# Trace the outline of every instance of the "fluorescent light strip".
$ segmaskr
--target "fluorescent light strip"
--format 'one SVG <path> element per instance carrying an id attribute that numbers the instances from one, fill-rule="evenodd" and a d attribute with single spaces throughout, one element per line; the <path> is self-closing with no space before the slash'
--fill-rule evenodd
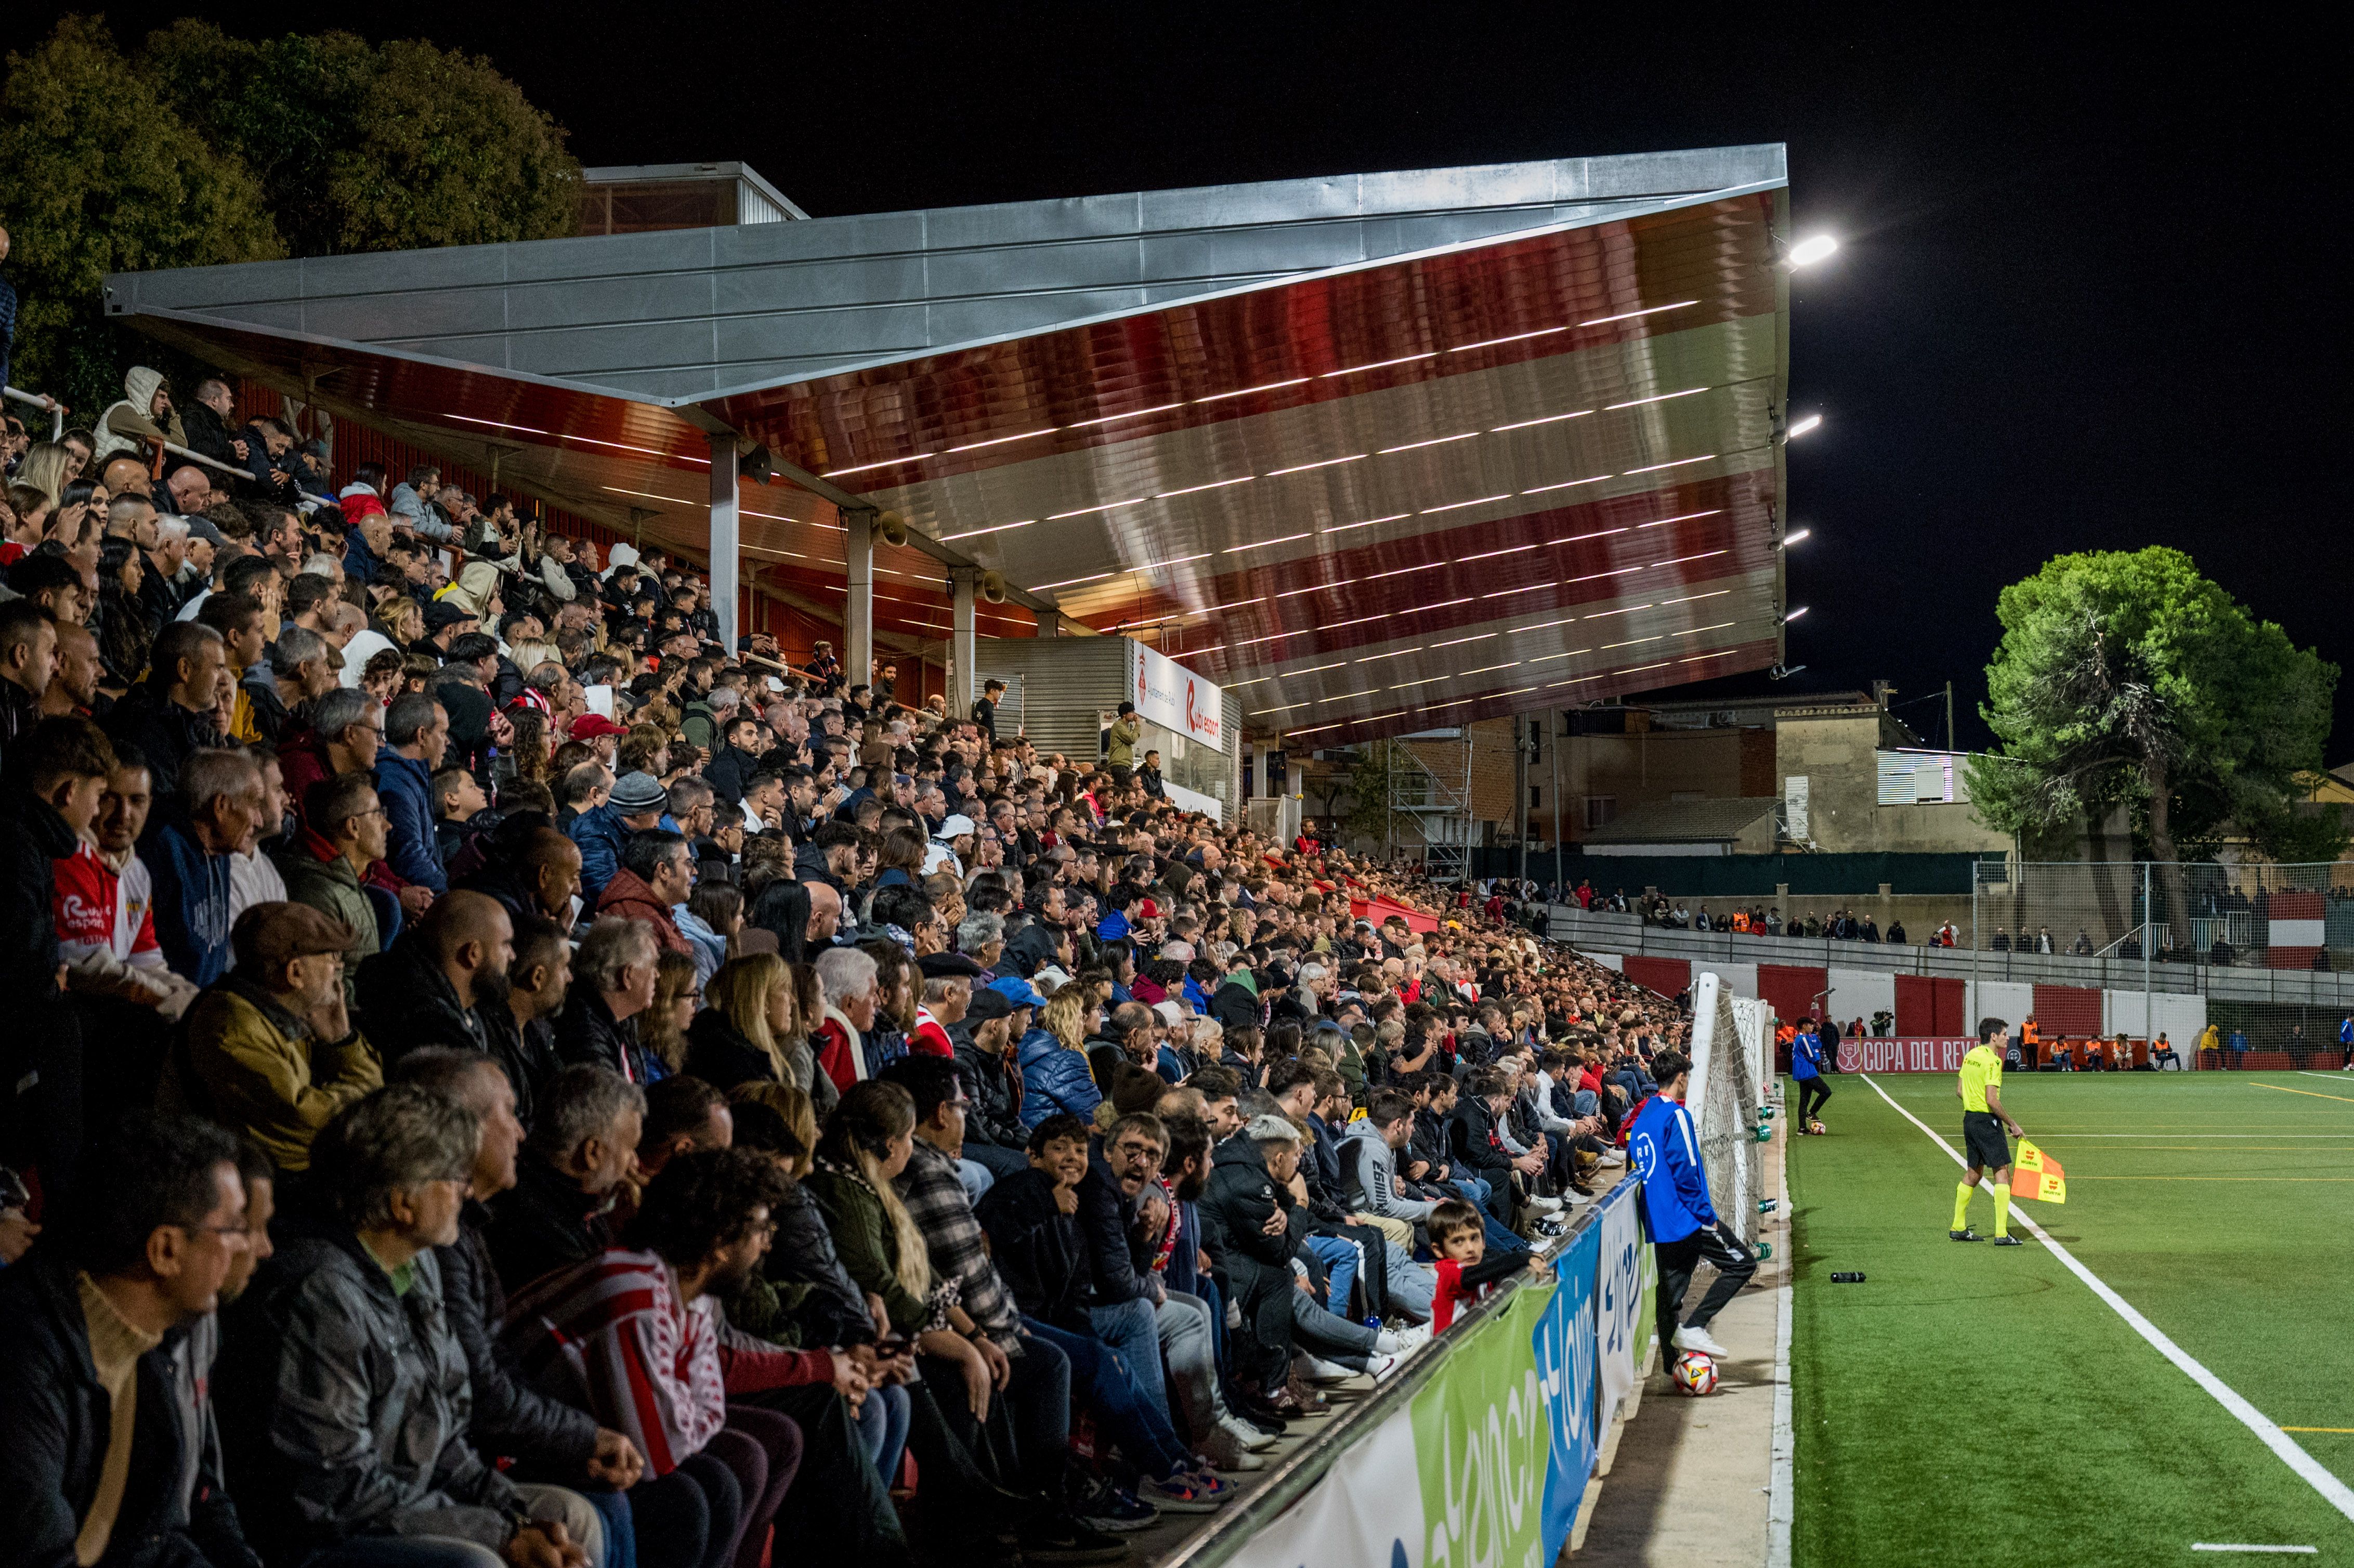
<path id="1" fill-rule="evenodd" d="M 1535 657 L 1526 661 L 1530 662 L 1542 662 L 1574 657 L 1591 652 L 1592 649 L 1578 649 Z"/>
<path id="2" fill-rule="evenodd" d="M 1336 722 L 1319 726 L 1291 730 L 1287 733 L 1295 736 L 1311 734 L 1341 727 L 1341 723 Z"/>
<path id="3" fill-rule="evenodd" d="M 1288 630 L 1237 641 L 1226 646 L 1240 648 L 1278 640 L 1296 634 Z"/>
<path id="4" fill-rule="evenodd" d="M 1060 514 L 1050 514 L 1048 521 L 1061 520 L 1082 515 L 1094 514 L 1140 503 L 1149 497 L 1140 496 L 1136 498 L 1083 508 Z"/>
<path id="5" fill-rule="evenodd" d="M 1222 653 L 1226 650 L 1227 644 L 1219 644 L 1202 649 L 1187 651 L 1175 657 L 1205 657 L 1210 654 Z"/>
<path id="6" fill-rule="evenodd" d="M 1663 640 L 1663 634 L 1610 644 L 1602 645 L 1602 651 L 1606 652 L 1625 647 L 1640 645 L 1652 641 Z"/>
<path id="7" fill-rule="evenodd" d="M 1404 649 L 1382 654 L 1367 656 L 1354 660 L 1355 663 L 1377 662 L 1405 656 L 1423 651 L 1421 645 L 1411 648 Z"/>
<path id="8" fill-rule="evenodd" d="M 1252 685 L 1265 683 L 1276 677 L 1258 677 L 1246 681 L 1226 683 L 1225 690 L 1238 690 Z"/>
<path id="9" fill-rule="evenodd" d="M 1259 541 L 1241 546 L 1228 547 L 1224 553 L 1231 555 L 1296 541 L 1312 536 L 1312 530 L 1273 539 Z"/>
<path id="10" fill-rule="evenodd" d="M 1440 676 L 1429 677 L 1394 685 L 1387 689 L 1394 691 L 1412 689 L 1420 685 L 1441 683 L 1454 678 L 1448 674 Z"/>
<path id="11" fill-rule="evenodd" d="M 1423 509 L 1417 515 L 1429 515 L 1511 498 L 1511 492 L 1500 494 Z"/>
<path id="12" fill-rule="evenodd" d="M 1534 487 L 1522 491 L 1521 494 L 1532 494 L 1601 482 L 1613 476 L 1606 474 Z"/>
<path id="13" fill-rule="evenodd" d="M 1651 670 L 1668 668 L 1673 661 L 1664 661 L 1639 666 L 1616 672 L 1617 674 L 1622 675 Z"/>
<path id="14" fill-rule="evenodd" d="M 1710 592 L 1658 601 L 1661 606 L 1692 602 L 1709 598 L 1723 596 L 1734 591 L 1729 589 L 1722 589 Z"/>
<path id="15" fill-rule="evenodd" d="M 1718 454 L 1707 454 L 1701 456 L 1656 464 L 1623 471 L 1620 476 L 1627 477 L 1707 461 L 1713 461 Z"/>
<path id="16" fill-rule="evenodd" d="M 1651 314 L 1687 308 L 1700 302 L 1694 301 L 1686 301 L 1671 304 L 1653 307 L 1584 321 L 1576 324 L 1582 327 L 1646 317 Z"/>
<path id="17" fill-rule="evenodd" d="M 1603 679 L 1604 675 L 1597 674 L 1580 677 L 1545 683 L 1545 689 L 1551 689 L 1555 687 L 1579 683 L 1585 683 Z"/>
<path id="18" fill-rule="evenodd" d="M 1166 493 L 1157 493 L 1155 498 L 1167 499 L 1250 482 L 1257 476 L 1246 474 L 1235 478 L 1197 485 Z"/>
<path id="19" fill-rule="evenodd" d="M 993 525 L 955 534 L 938 535 L 939 542 L 949 542 L 1033 525 L 1038 520 L 1024 520 L 1020 522 Z"/>
<path id="20" fill-rule="evenodd" d="M 1430 351 L 1379 362 L 1374 362 L 1323 374 L 1321 378 L 1333 378 L 1417 361 L 1436 357 L 1437 351 Z"/>
<path id="21" fill-rule="evenodd" d="M 1263 477 L 1276 477 L 1361 461 L 1369 454 L 1360 453 L 1350 456 L 1304 464 L 1271 471 Z"/>
<path id="22" fill-rule="evenodd" d="M 1428 564 L 1417 564 L 1368 575 L 1356 580 L 1361 581 L 1372 581 L 1406 573 L 1432 569 L 1449 563 L 1440 562 Z"/>
<path id="23" fill-rule="evenodd" d="M 448 415 L 450 418 L 522 433 L 546 436 L 553 440 L 576 441 L 693 463 L 708 468 L 710 460 L 665 450 L 515 425 L 507 422 L 459 415 Z"/>
<path id="24" fill-rule="evenodd" d="M 1584 618 L 1589 620 L 1634 612 L 1653 608 L 1653 604 L 1645 604 L 1594 613 Z"/>
<path id="25" fill-rule="evenodd" d="M 1383 689 L 1376 687 L 1321 699 L 1318 699 L 1315 705 L 1327 705 L 1333 703 L 1355 700 L 1369 695 L 1375 694 Z"/>
<path id="26" fill-rule="evenodd" d="M 1298 670 L 1283 672 L 1284 677 L 1301 675 L 1341 668 L 1350 662 L 1339 661 L 1328 664 Z"/>
<path id="27" fill-rule="evenodd" d="M 1532 591 L 1536 591 L 1553 585 L 1541 582 L 1515 588 L 1488 592 L 1479 596 L 1483 599 L 1502 597 L 1510 597 Z"/>
<path id="28" fill-rule="evenodd" d="M 739 549 L 751 553 L 778 556 L 782 557 L 805 560 L 811 558 L 800 553 L 770 549 L 764 547 L 748 545 L 740 545 Z"/>
<path id="29" fill-rule="evenodd" d="M 1730 620 L 1725 622 L 1716 623 L 1708 626 L 1688 629 L 1673 634 L 1679 636 L 1688 636 L 1734 626 L 1738 622 Z"/>
<path id="30" fill-rule="evenodd" d="M 1506 669 L 1519 667 L 1522 662 L 1518 660 L 1483 667 L 1459 673 L 1464 677 Z"/>
<path id="31" fill-rule="evenodd" d="M 1492 631 L 1434 643 L 1429 645 L 1433 649 L 1444 648 L 1485 640 L 1498 636 L 1499 632 Z"/>
<path id="32" fill-rule="evenodd" d="M 1566 324 L 1549 328 L 1522 333 L 1458 346 L 1446 351 L 1449 353 L 1464 352 L 1553 334 L 1570 330 Z"/>
<path id="33" fill-rule="evenodd" d="M 1192 556 L 1170 558 L 1129 568 L 1132 572 L 1145 572 L 1209 557 L 1214 552 L 1203 552 Z"/>
<path id="34" fill-rule="evenodd" d="M 1264 601 L 1266 596 L 1257 596 L 1251 599 L 1217 605 L 1208 606 L 1190 613 L 1197 615 L 1218 613 L 1241 608 Z"/>
<path id="35" fill-rule="evenodd" d="M 1656 564 L 1663 567 L 1709 558 L 1728 553 L 1727 549 L 1720 548 L 1714 550 L 1676 558 Z"/>
<path id="36" fill-rule="evenodd" d="M 1606 405 L 1606 411 L 1613 411 L 1671 400 L 1694 395 L 1710 390 L 1708 387 L 1700 387 Z"/>
<path id="37" fill-rule="evenodd" d="M 1552 629 L 1575 622 L 1578 618 L 1573 615 L 1544 622 L 1507 629 L 1505 635 L 1515 635 Z"/>
<path id="38" fill-rule="evenodd" d="M 1606 579 L 1611 577 L 1646 569 L 1641 565 L 1566 579 L 1567 583 L 1575 583 Z"/>
<path id="39" fill-rule="evenodd" d="M 1067 579 L 1058 582 L 1034 586 L 1027 591 L 1041 592 L 1053 588 L 1107 579 L 1121 574 L 1107 571 L 1072 579 Z"/>
<path id="40" fill-rule="evenodd" d="M 1459 598 L 1394 612 L 1401 615 L 1421 613 L 1466 603 L 1471 602 L 1473 596 L 1464 596 Z"/>
<path id="41" fill-rule="evenodd" d="M 941 455 L 949 455 L 1002 445 L 1055 432 L 1057 427 L 1046 427 L 1034 430 L 952 447 L 946 450 Z"/>
<path id="42" fill-rule="evenodd" d="M 1272 597 L 1279 599 L 1323 592 L 1341 586 L 1341 585 L 1321 585 L 1282 592 Z"/>
<path id="43" fill-rule="evenodd" d="M 1455 564 L 1462 564 L 1482 559 L 1533 550 L 1543 547 L 1542 543 L 1531 543 L 1520 546 L 1505 547 L 1459 557 Z"/>
<path id="44" fill-rule="evenodd" d="M 1386 522 L 1405 519 L 1414 514 L 1392 514 L 1352 524 L 1326 526 L 1324 532 L 1328 534 L 1347 531 Z"/>
<path id="45" fill-rule="evenodd" d="M 1524 430 L 1532 425 L 1558 425 L 1564 419 L 1582 419 L 1594 411 L 1590 408 L 1574 408 L 1565 414 L 1547 414 L 1543 418 L 1530 419 L 1516 419 L 1508 425 L 1490 425 L 1487 432 L 1492 436 L 1500 436 L 1507 430 Z"/>
<path id="46" fill-rule="evenodd" d="M 1474 438 L 1482 431 L 1471 430 L 1450 436 L 1428 440 L 1379 450 L 1379 456 L 1432 447 Z"/>
<path id="47" fill-rule="evenodd" d="M 1681 659 L 1676 662 L 1695 662 L 1730 656 L 1738 650 L 1727 649 L 1705 654 Z"/>
<path id="48" fill-rule="evenodd" d="M 1710 509 L 1708 510 L 1659 519 L 1638 525 L 1642 529 L 1647 529 L 1683 521 L 1693 520 L 1721 514 L 1723 509 Z"/>
<path id="49" fill-rule="evenodd" d="M 1331 630 L 1377 620 L 1391 619 L 1391 612 L 1381 612 L 1322 626 L 1319 630 Z"/>
<path id="50" fill-rule="evenodd" d="M 1179 408 L 1185 406 L 1182 401 L 1127 413 L 1112 415 L 1078 422 L 1068 428 L 1074 429 L 1089 428 L 1129 418 L 1139 418 Z"/>
<path id="51" fill-rule="evenodd" d="M 1607 536 L 1630 531 L 1627 526 L 1591 532 L 1575 535 L 1564 536 L 1544 542 L 1549 546 L 1557 546 Z"/>
<path id="52" fill-rule="evenodd" d="M 1304 376 L 1278 381 L 1250 387 L 1205 396 L 1191 400 L 1196 405 L 1246 396 L 1304 384 L 1310 378 Z"/>
<path id="53" fill-rule="evenodd" d="M 1313 705 L 1308 702 L 1302 702 L 1280 705 L 1263 710 L 1253 710 L 1250 716 L 1262 716 L 1266 715 L 1288 711 Z"/>

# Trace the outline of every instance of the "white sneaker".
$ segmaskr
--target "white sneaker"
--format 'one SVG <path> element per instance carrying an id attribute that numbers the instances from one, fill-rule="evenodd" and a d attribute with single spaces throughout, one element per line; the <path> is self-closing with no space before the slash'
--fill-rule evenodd
<path id="1" fill-rule="evenodd" d="M 1527 1205 L 1533 1213 L 1549 1214 L 1559 1213 L 1563 1206 L 1562 1200 L 1554 1197 L 1536 1197 L 1527 1200 Z"/>
<path id="2" fill-rule="evenodd" d="M 1237 1436 L 1220 1425 L 1209 1433 L 1203 1443 L 1203 1455 L 1217 1471 L 1230 1474 L 1259 1470 L 1267 1467 L 1267 1461 L 1250 1450 Z"/>
<path id="3" fill-rule="evenodd" d="M 1623 1168 L 1626 1164 L 1626 1156 L 1614 1149 L 1606 1151 L 1599 1157 L 1599 1165 L 1604 1168 Z"/>
<path id="4" fill-rule="evenodd" d="M 1303 1379 L 1313 1383 L 1329 1384 L 1342 1382 L 1356 1374 L 1348 1369 L 1302 1351 L 1299 1358 L 1299 1370 Z"/>
<path id="5" fill-rule="evenodd" d="M 1275 1433 L 1263 1432 L 1240 1417 L 1219 1411 L 1217 1429 L 1255 1454 L 1262 1454 L 1275 1446 Z"/>
<path id="6" fill-rule="evenodd" d="M 1367 1372 L 1376 1380 L 1385 1379 L 1403 1364 L 1405 1357 L 1394 1354 L 1377 1354 L 1369 1358 Z"/>
<path id="7" fill-rule="evenodd" d="M 1416 1351 L 1431 1342 L 1433 1336 L 1431 1329 L 1426 1325 L 1413 1325 L 1409 1324 L 1392 1331 L 1395 1341 L 1395 1352 L 1403 1356 L 1411 1355 Z"/>
<path id="8" fill-rule="evenodd" d="M 1687 1325 L 1678 1329 L 1671 1340 L 1676 1350 L 1696 1351 L 1721 1358 L 1730 1356 L 1730 1351 L 1712 1338 L 1705 1329 Z"/>

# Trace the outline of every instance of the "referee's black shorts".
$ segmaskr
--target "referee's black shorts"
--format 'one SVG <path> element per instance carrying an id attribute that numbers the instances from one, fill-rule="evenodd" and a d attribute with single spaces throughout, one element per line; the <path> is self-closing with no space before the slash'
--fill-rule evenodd
<path id="1" fill-rule="evenodd" d="M 1965 1112 L 1963 1126 L 1966 1161 L 1970 1168 L 1995 1171 L 2009 1166 L 2013 1160 L 2001 1121 L 1990 1112 Z"/>

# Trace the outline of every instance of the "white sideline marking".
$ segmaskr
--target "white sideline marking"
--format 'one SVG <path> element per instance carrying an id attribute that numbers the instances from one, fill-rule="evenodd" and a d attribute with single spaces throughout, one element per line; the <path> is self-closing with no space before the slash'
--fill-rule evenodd
<path id="1" fill-rule="evenodd" d="M 1776 1139 L 1780 1173 L 1778 1213 L 1784 1217 L 1784 1245 L 1778 1260 L 1780 1282 L 1776 1289 L 1776 1330 L 1766 1568 L 1790 1568 L 1795 1507 L 1793 1393 L 1790 1363 L 1793 1327 L 1792 1274 L 1795 1250 L 1794 1202 L 1788 1185 L 1787 1164 L 1788 1137 Z"/>
<path id="2" fill-rule="evenodd" d="M 2335 1080 L 2343 1083 L 2349 1080 L 2341 1075 L 2342 1068 L 2340 1073 L 2320 1072 L 2306 1070 L 2298 1070 L 2297 1075 L 2306 1075 Z"/>
<path id="3" fill-rule="evenodd" d="M 2193 1543 L 2190 1549 L 2196 1552 L 2247 1553 L 2299 1554 L 2317 1554 L 2318 1548 L 2312 1545 L 2279 1545 L 2229 1543 Z"/>
<path id="4" fill-rule="evenodd" d="M 2354 1521 L 2354 1490 L 2322 1466 L 2273 1422 L 2175 1342 L 2015 1205 L 2012 1215 L 2143 1338 L 2213 1397 L 2342 1515 Z M 1891 1097 L 1869 1074 L 1860 1075 L 1884 1101 L 1921 1130 L 1958 1165 L 1967 1169 L 1967 1162 L 1943 1138 Z"/>

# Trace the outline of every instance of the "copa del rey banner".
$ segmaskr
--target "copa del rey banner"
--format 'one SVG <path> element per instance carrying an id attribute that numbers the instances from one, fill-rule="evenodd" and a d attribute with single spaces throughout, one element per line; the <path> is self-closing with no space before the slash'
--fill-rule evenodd
<path id="1" fill-rule="evenodd" d="M 1225 749 L 1222 726 L 1222 689 L 1141 643 L 1129 640 L 1129 696 L 1143 718 L 1220 752 Z"/>
<path id="2" fill-rule="evenodd" d="M 1953 1039 L 1933 1038 L 1842 1038 L 1837 1050 L 1837 1065 L 1840 1072 L 1893 1073 L 1957 1073 L 1963 1058 L 1978 1043 L 1974 1036 Z"/>

